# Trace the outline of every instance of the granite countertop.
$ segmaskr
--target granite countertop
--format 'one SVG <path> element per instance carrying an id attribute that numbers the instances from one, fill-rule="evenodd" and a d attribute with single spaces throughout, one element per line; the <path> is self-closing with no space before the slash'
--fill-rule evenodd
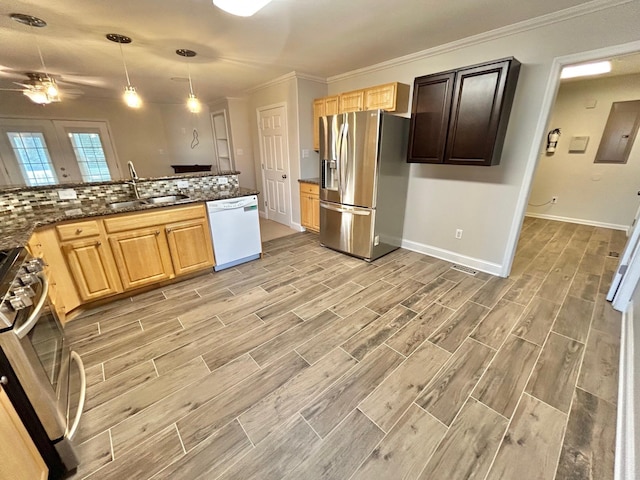
<path id="1" fill-rule="evenodd" d="M 13 221 L 10 226 L 5 226 L 0 216 L 0 250 L 8 249 L 26 245 L 33 232 L 36 228 L 64 221 L 132 212 L 143 211 L 180 205 L 240 197 L 250 195 L 257 195 L 259 191 L 245 188 L 240 187 L 218 192 L 213 191 L 189 192 L 189 198 L 177 201 L 157 204 L 144 204 L 131 207 L 114 209 L 109 207 L 106 202 L 103 207 L 97 208 L 93 205 L 85 207 L 81 205 L 70 209 L 68 205 L 63 208 L 48 205 L 40 209 L 33 209 L 29 218 L 17 222 Z"/>
<path id="2" fill-rule="evenodd" d="M 319 177 L 315 177 L 313 178 L 309 178 L 299 179 L 298 182 L 301 183 L 306 183 L 315 184 L 319 185 Z"/>

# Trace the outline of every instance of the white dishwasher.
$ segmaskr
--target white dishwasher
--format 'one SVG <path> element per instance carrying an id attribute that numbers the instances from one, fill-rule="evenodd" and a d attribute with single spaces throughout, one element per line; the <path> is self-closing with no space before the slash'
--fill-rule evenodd
<path id="1" fill-rule="evenodd" d="M 258 200 L 256 195 L 211 201 L 206 203 L 208 213 L 216 264 L 213 270 L 217 271 L 259 258 L 262 250 L 259 221 Z"/>

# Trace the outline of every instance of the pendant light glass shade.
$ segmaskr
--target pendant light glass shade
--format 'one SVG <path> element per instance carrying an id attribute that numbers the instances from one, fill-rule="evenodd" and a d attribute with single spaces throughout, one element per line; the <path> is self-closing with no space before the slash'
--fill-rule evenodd
<path id="1" fill-rule="evenodd" d="M 270 2 L 272 0 L 213 0 L 213 4 L 217 7 L 233 15 L 246 17 L 254 15 L 256 13 Z"/>
<path id="2" fill-rule="evenodd" d="M 192 113 L 198 113 L 200 112 L 202 107 L 200 102 L 197 98 L 193 93 L 190 93 L 187 102 L 187 106 L 188 110 Z"/>
<path id="3" fill-rule="evenodd" d="M 142 101 L 140 97 L 133 86 L 129 85 L 125 87 L 125 91 L 123 97 L 126 104 L 128 106 L 131 108 L 138 108 L 142 105 Z"/>

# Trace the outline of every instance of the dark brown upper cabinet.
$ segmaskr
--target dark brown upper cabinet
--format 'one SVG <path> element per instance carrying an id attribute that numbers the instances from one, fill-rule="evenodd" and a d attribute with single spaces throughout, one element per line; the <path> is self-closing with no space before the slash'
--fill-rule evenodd
<path id="1" fill-rule="evenodd" d="M 414 84 L 408 155 L 408 162 L 489 166 L 499 164 L 505 135 L 521 63 L 512 57 L 464 68 L 416 78 Z"/>

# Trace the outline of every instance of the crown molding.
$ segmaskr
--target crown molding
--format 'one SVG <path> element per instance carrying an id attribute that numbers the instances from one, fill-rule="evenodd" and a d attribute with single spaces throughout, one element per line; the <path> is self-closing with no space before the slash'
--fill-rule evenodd
<path id="1" fill-rule="evenodd" d="M 249 94 L 278 84 L 284 83 L 293 79 L 302 79 L 317 82 L 322 84 L 327 85 L 327 80 L 324 78 L 294 71 L 293 71 L 269 81 L 246 90 L 245 89 L 245 93 Z"/>
<path id="2" fill-rule="evenodd" d="M 359 69 L 326 78 L 328 84 L 410 63 L 478 44 L 561 22 L 617 6 L 633 2 L 638 0 L 593 0 L 593 1 L 509 25 L 424 50 Z"/>

